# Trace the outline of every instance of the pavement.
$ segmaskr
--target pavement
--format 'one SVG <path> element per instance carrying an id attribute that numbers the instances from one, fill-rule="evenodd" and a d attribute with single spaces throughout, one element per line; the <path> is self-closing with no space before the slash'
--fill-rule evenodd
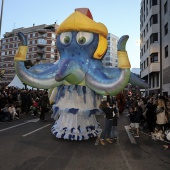
<path id="1" fill-rule="evenodd" d="M 61 139 L 57 139 L 51 132 L 51 128 L 55 121 L 50 118 L 51 114 L 46 114 L 46 122 L 39 121 L 39 117 L 35 118 L 29 114 L 21 115 L 19 120 L 14 120 L 13 122 L 0 124 L 0 170 L 48 170 L 46 169 L 55 170 L 137 170 L 169 170 L 170 160 L 170 150 L 164 151 L 162 145 L 166 142 L 152 140 L 150 136 L 142 130 L 140 133 L 140 138 L 135 138 L 129 131 L 129 122 L 126 110 L 118 120 L 118 140 L 111 144 L 107 143 L 104 147 L 99 143 L 98 138 L 91 138 L 90 140 L 78 141 L 73 141 Z M 95 115 L 103 129 L 105 121 L 103 115 Z"/>

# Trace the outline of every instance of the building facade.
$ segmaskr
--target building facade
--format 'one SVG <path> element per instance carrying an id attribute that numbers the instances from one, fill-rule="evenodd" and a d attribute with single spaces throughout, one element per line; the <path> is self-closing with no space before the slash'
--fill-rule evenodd
<path id="1" fill-rule="evenodd" d="M 104 57 L 102 62 L 104 66 L 109 67 L 117 67 L 118 65 L 117 49 L 117 45 L 118 41 L 119 38 L 116 36 L 110 33 L 109 33 L 107 37 L 108 43 L 108 48 L 106 53 Z"/>
<path id="2" fill-rule="evenodd" d="M 141 41 L 140 48 L 140 60 L 141 78 L 145 80 L 145 81 L 149 83 L 150 87 L 148 90 L 148 95 L 153 94 L 170 95 L 170 58 L 169 54 L 170 48 L 170 34 L 169 29 L 170 23 L 170 1 L 168 0 L 141 0 L 140 17 L 140 37 Z"/>
<path id="3" fill-rule="evenodd" d="M 34 24 L 32 27 L 26 28 L 22 28 L 14 29 L 10 32 L 6 32 L 1 40 L 0 55 L 0 67 L 1 69 L 5 69 L 5 73 L 3 77 L 4 78 L 0 80 L 0 84 L 3 83 L 9 84 L 13 79 L 15 75 L 14 64 L 14 57 L 17 51 L 20 44 L 20 42 L 17 36 L 17 33 L 20 32 L 25 33 L 23 34 L 27 37 L 28 49 L 25 65 L 28 67 L 38 63 L 41 62 L 52 62 L 56 61 L 59 57 L 59 55 L 56 46 L 56 37 L 55 30 L 57 29 L 58 25 L 55 23 L 56 24 L 46 25 L 45 24 L 36 26 Z"/>

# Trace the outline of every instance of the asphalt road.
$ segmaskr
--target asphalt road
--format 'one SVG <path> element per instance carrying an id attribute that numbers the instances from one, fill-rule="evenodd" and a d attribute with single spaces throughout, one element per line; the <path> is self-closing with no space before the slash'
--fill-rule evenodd
<path id="1" fill-rule="evenodd" d="M 166 142 L 152 140 L 150 136 L 145 132 L 140 132 L 140 138 L 135 138 L 130 134 L 128 132 L 128 128 L 129 122 L 126 116 L 127 113 L 120 115 L 118 128 L 119 132 L 119 140 L 111 144 L 107 143 L 104 147 L 95 138 L 84 141 L 72 141 L 55 138 L 51 131 L 51 126 L 53 125 L 54 121 L 48 113 L 47 117 L 47 121 L 43 122 L 28 115 L 21 116 L 20 120 L 16 120 L 10 123 L 0 123 L 0 170 L 170 170 L 170 150 L 164 151 L 162 146 Z M 103 115 L 97 115 L 96 117 L 103 128 L 104 120 Z"/>

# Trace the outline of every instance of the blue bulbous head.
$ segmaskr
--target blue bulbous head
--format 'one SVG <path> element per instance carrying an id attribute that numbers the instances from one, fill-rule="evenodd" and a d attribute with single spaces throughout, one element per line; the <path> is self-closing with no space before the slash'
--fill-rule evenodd
<path id="1" fill-rule="evenodd" d="M 99 39 L 99 35 L 94 33 L 86 32 L 80 32 L 74 31 L 72 32 L 64 32 L 60 34 L 57 38 L 57 47 L 59 51 L 60 55 L 60 59 L 67 58 L 76 60 L 80 61 L 84 61 L 87 59 L 92 59 L 94 53 L 97 48 Z"/>
<path id="2" fill-rule="evenodd" d="M 99 39 L 99 35 L 95 33 L 87 32 L 83 32 L 73 31 L 71 32 L 62 32 L 62 33 L 58 35 L 56 43 L 58 49 L 60 54 L 60 59 L 58 64 L 59 68 L 58 69 L 55 77 L 56 81 L 58 81 L 65 80 L 71 84 L 78 84 L 82 82 L 84 80 L 86 73 L 91 72 L 95 72 L 93 71 L 96 67 L 101 68 L 102 66 L 102 61 L 93 57 L 94 54 L 98 46 Z"/>

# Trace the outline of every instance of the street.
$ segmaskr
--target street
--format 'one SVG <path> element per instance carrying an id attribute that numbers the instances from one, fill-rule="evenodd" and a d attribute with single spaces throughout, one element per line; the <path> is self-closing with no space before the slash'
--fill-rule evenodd
<path id="1" fill-rule="evenodd" d="M 162 146 L 166 142 L 152 140 L 150 136 L 145 132 L 140 132 L 140 138 L 135 138 L 128 132 L 129 122 L 126 111 L 119 118 L 118 122 L 119 140 L 110 144 L 108 143 L 104 146 L 101 145 L 96 138 L 85 141 L 72 141 L 55 138 L 51 132 L 51 128 L 54 123 L 54 120 L 50 118 L 50 114 L 46 115 L 48 121 L 43 122 L 36 118 L 31 117 L 31 115 L 24 115 L 18 120 L 8 123 L 1 123 L 0 126 L 0 169 L 3 170 L 88 170 L 152 170 L 170 170 L 170 150 L 164 150 Z M 104 119 L 103 115 L 95 115 L 102 128 L 104 124 Z"/>

